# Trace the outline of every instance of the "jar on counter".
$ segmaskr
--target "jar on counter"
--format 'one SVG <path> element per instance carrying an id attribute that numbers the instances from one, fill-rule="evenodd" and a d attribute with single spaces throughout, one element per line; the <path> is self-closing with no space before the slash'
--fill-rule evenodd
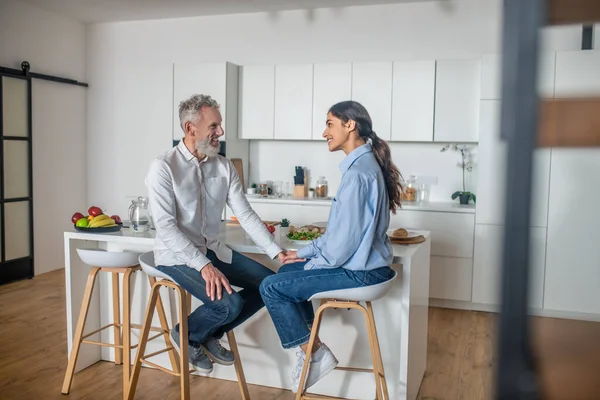
<path id="1" fill-rule="evenodd" d="M 267 197 L 268 195 L 268 185 L 265 183 L 261 183 L 260 186 L 260 190 L 259 192 L 262 197 Z"/>
<path id="2" fill-rule="evenodd" d="M 327 197 L 328 185 L 326 178 L 322 176 L 317 180 L 315 192 L 315 196 L 318 198 L 323 198 Z"/>
<path id="3" fill-rule="evenodd" d="M 418 199 L 417 178 L 416 176 L 410 175 L 406 181 L 406 185 L 404 191 L 404 199 L 407 201 L 415 201 Z"/>

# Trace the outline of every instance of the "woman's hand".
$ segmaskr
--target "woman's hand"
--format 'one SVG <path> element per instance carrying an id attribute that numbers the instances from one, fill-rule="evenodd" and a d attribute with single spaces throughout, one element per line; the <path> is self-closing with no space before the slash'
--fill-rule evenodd
<path id="1" fill-rule="evenodd" d="M 293 263 L 306 261 L 306 259 L 304 259 L 298 258 L 297 252 L 295 251 L 288 251 L 286 255 L 283 258 L 283 264 L 289 264 Z"/>

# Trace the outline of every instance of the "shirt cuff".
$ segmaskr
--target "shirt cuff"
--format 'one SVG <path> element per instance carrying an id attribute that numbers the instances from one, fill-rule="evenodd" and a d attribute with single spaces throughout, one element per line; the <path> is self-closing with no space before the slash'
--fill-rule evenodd
<path id="1" fill-rule="evenodd" d="M 310 258 L 315 256 L 314 245 L 313 247 L 312 243 L 302 248 L 297 251 L 297 254 L 298 258 Z"/>
<path id="2" fill-rule="evenodd" d="M 277 244 L 278 243 L 273 242 L 265 248 L 265 251 L 268 256 L 272 259 L 275 259 L 276 256 L 283 251 Z"/>
<path id="3" fill-rule="evenodd" d="M 208 258 L 204 257 L 199 257 L 190 262 L 189 266 L 196 270 L 200 272 L 205 266 L 211 263 L 211 262 Z"/>

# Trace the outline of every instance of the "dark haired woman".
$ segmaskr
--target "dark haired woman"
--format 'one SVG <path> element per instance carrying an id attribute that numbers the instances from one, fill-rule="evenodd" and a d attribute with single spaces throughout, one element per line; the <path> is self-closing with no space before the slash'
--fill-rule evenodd
<path id="1" fill-rule="evenodd" d="M 331 208 L 326 233 L 298 251 L 289 251 L 284 260 L 285 264 L 276 275 L 272 275 L 264 279 L 260 287 L 260 293 L 271 316 L 284 349 L 300 347 L 297 353 L 298 363 L 293 373 L 292 390 L 296 393 L 310 335 L 310 326 L 314 317 L 314 311 L 311 303 L 307 301 L 315 293 L 332 290 L 346 289 L 381 283 L 389 279 L 391 275 L 390 265 L 393 258 L 391 243 L 387 235 L 391 212 L 395 212 L 400 205 L 401 195 L 400 172 L 392 162 L 389 145 L 373 132 L 371 119 L 366 109 L 359 102 L 346 101 L 333 105 L 329 110 L 323 135 L 331 152 L 342 150 L 347 155 L 340 165 L 342 180 Z M 311 364 L 306 384 L 307 389 L 337 366 L 337 360 L 328 347 L 317 339 L 317 346 L 310 359 Z"/>

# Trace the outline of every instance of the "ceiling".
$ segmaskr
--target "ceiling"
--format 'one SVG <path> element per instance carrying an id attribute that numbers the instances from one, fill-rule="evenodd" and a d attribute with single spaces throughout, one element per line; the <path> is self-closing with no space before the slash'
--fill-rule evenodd
<path id="1" fill-rule="evenodd" d="M 367 5 L 418 2 L 433 1 L 431 0 L 21 0 L 21 1 L 86 23 L 173 18 L 244 13 L 267 12 L 274 12 L 284 10 L 289 10 Z"/>

